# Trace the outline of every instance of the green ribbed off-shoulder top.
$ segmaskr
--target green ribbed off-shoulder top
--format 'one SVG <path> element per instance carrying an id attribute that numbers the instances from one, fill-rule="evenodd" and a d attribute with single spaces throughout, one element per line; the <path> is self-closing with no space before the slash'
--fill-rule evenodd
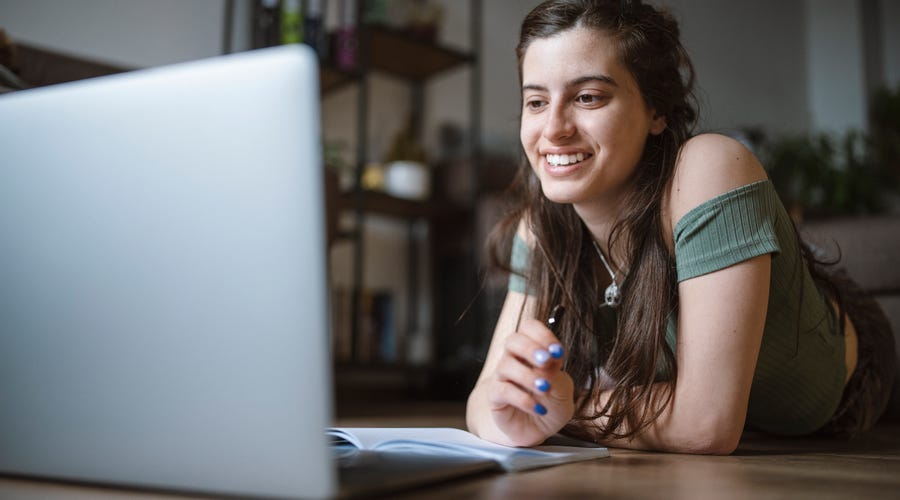
<path id="1" fill-rule="evenodd" d="M 837 319 L 824 295 L 815 285 L 803 261 L 795 230 L 770 181 L 765 180 L 739 187 L 703 203 L 686 214 L 674 227 L 675 254 L 674 259 L 679 282 L 716 271 L 763 254 L 773 254 L 768 309 L 763 337 L 750 395 L 747 424 L 758 429 L 778 434 L 797 435 L 811 433 L 824 425 L 837 409 L 842 394 L 846 369 L 844 363 L 844 342 Z M 519 236 L 514 239 L 511 260 L 512 269 L 519 271 L 510 276 L 509 289 L 524 293 L 528 288 L 524 276 L 531 257 L 531 250 Z M 674 317 L 669 320 L 667 343 L 675 351 L 677 338 L 677 323 Z M 615 328 L 615 310 L 604 308 L 610 328 Z"/>

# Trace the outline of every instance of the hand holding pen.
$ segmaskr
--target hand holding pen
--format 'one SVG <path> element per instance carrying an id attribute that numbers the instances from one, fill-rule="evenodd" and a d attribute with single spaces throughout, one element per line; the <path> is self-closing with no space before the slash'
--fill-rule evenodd
<path id="1" fill-rule="evenodd" d="M 494 384 L 489 396 L 496 425 L 513 441 L 522 446 L 537 444 L 560 430 L 574 415 L 574 387 L 571 377 L 562 370 L 565 352 L 555 332 L 563 311 L 562 307 L 556 306 L 545 324 L 536 320 L 523 321 L 518 332 L 507 339 L 503 358 L 498 366 Z"/>
<path id="2" fill-rule="evenodd" d="M 539 370 L 544 368 L 552 372 L 554 366 L 547 364 L 552 360 L 559 360 L 560 369 L 561 368 L 564 351 L 563 347 L 555 337 L 557 332 L 557 327 L 564 311 L 563 307 L 557 304 L 551 312 L 546 324 L 547 327 L 554 336 L 554 340 L 546 349 L 538 348 L 534 351 L 533 358 L 534 363 Z M 541 377 L 537 377 L 534 383 L 534 387 L 541 393 L 548 393 L 551 387 L 550 382 L 545 378 Z M 537 415 L 545 415 L 547 411 L 546 407 L 539 401 L 535 403 L 534 410 Z"/>

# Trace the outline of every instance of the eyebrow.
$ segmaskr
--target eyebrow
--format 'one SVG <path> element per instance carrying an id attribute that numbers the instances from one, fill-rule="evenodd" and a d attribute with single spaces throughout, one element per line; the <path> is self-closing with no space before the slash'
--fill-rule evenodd
<path id="1" fill-rule="evenodd" d="M 578 86 L 590 82 L 598 82 L 618 87 L 618 83 L 611 77 L 607 75 L 585 75 L 572 80 L 565 84 L 566 87 Z M 525 84 L 522 88 L 523 91 L 529 90 L 542 91 L 548 91 L 545 86 L 533 84 Z"/>

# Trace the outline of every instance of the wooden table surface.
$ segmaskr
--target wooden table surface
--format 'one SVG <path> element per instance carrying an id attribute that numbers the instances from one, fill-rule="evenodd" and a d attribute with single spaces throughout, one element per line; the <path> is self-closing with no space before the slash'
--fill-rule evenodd
<path id="1" fill-rule="evenodd" d="M 782 498 L 836 499 L 867 498 L 900 499 L 900 426 L 880 427 L 877 432 L 857 442 L 843 443 L 819 439 L 801 439 L 777 443 L 772 438 L 749 436 L 733 456 L 719 457 L 670 454 L 611 449 L 609 459 L 571 464 L 517 474 L 498 474 L 451 482 L 439 487 L 411 491 L 391 498 L 468 499 L 581 498 L 749 499 Z"/>
<path id="2" fill-rule="evenodd" d="M 611 449 L 609 458 L 518 473 L 489 473 L 391 494 L 384 498 L 409 499 L 450 499 L 611 498 L 720 499 L 733 500 L 746 498 L 827 499 L 873 498 L 900 499 L 900 424 L 881 424 L 872 432 L 850 441 L 816 437 L 786 439 L 746 433 L 737 451 L 731 456 L 698 456 Z M 99 499 L 187 498 L 175 496 L 166 497 L 153 493 L 0 477 L 0 499 Z M 415 410 L 392 414 L 379 413 L 341 417 L 336 423 L 343 426 L 442 426 L 461 427 L 464 423 L 459 405 L 438 406 L 427 411 Z"/>
<path id="3" fill-rule="evenodd" d="M 568 498 L 681 499 L 723 499 L 727 500 L 780 498 L 789 499 L 900 499 L 900 423 L 881 424 L 873 431 L 852 440 L 842 440 L 825 437 L 777 438 L 760 433 L 745 433 L 737 451 L 729 456 L 706 456 L 649 452 L 610 448 L 610 458 L 511 474 L 486 474 L 387 496 L 393 499 L 544 499 Z M 427 421 L 427 425 L 464 427 L 463 408 L 447 404 L 414 410 L 401 417 L 375 411 L 371 417 L 355 416 L 343 419 L 342 425 L 415 426 Z"/>

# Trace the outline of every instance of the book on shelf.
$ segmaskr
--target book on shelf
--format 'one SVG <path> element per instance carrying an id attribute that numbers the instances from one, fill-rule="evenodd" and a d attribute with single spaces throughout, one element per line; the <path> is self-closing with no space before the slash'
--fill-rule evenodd
<path id="1" fill-rule="evenodd" d="M 359 315 L 359 330 L 355 339 L 353 335 L 353 291 L 345 288 L 334 288 L 331 293 L 333 353 L 336 361 L 342 362 L 377 363 L 392 363 L 398 360 L 398 346 L 397 331 L 395 322 L 393 292 L 386 290 L 363 290 L 360 294 Z"/>
<path id="2" fill-rule="evenodd" d="M 461 456 L 491 460 L 496 468 L 508 472 L 521 471 L 573 462 L 609 457 L 608 448 L 563 437 L 550 438 L 544 445 L 533 447 L 507 447 L 484 440 L 466 431 L 454 428 L 327 428 L 333 445 L 349 446 L 356 450 L 421 454 L 436 456 Z"/>
<path id="3" fill-rule="evenodd" d="M 348 362 L 352 360 L 352 316 L 353 312 L 352 293 L 349 289 L 343 288 L 334 288 L 331 293 L 331 301 L 332 319 L 331 323 L 332 333 L 332 351 L 335 360 L 341 362 Z"/>

